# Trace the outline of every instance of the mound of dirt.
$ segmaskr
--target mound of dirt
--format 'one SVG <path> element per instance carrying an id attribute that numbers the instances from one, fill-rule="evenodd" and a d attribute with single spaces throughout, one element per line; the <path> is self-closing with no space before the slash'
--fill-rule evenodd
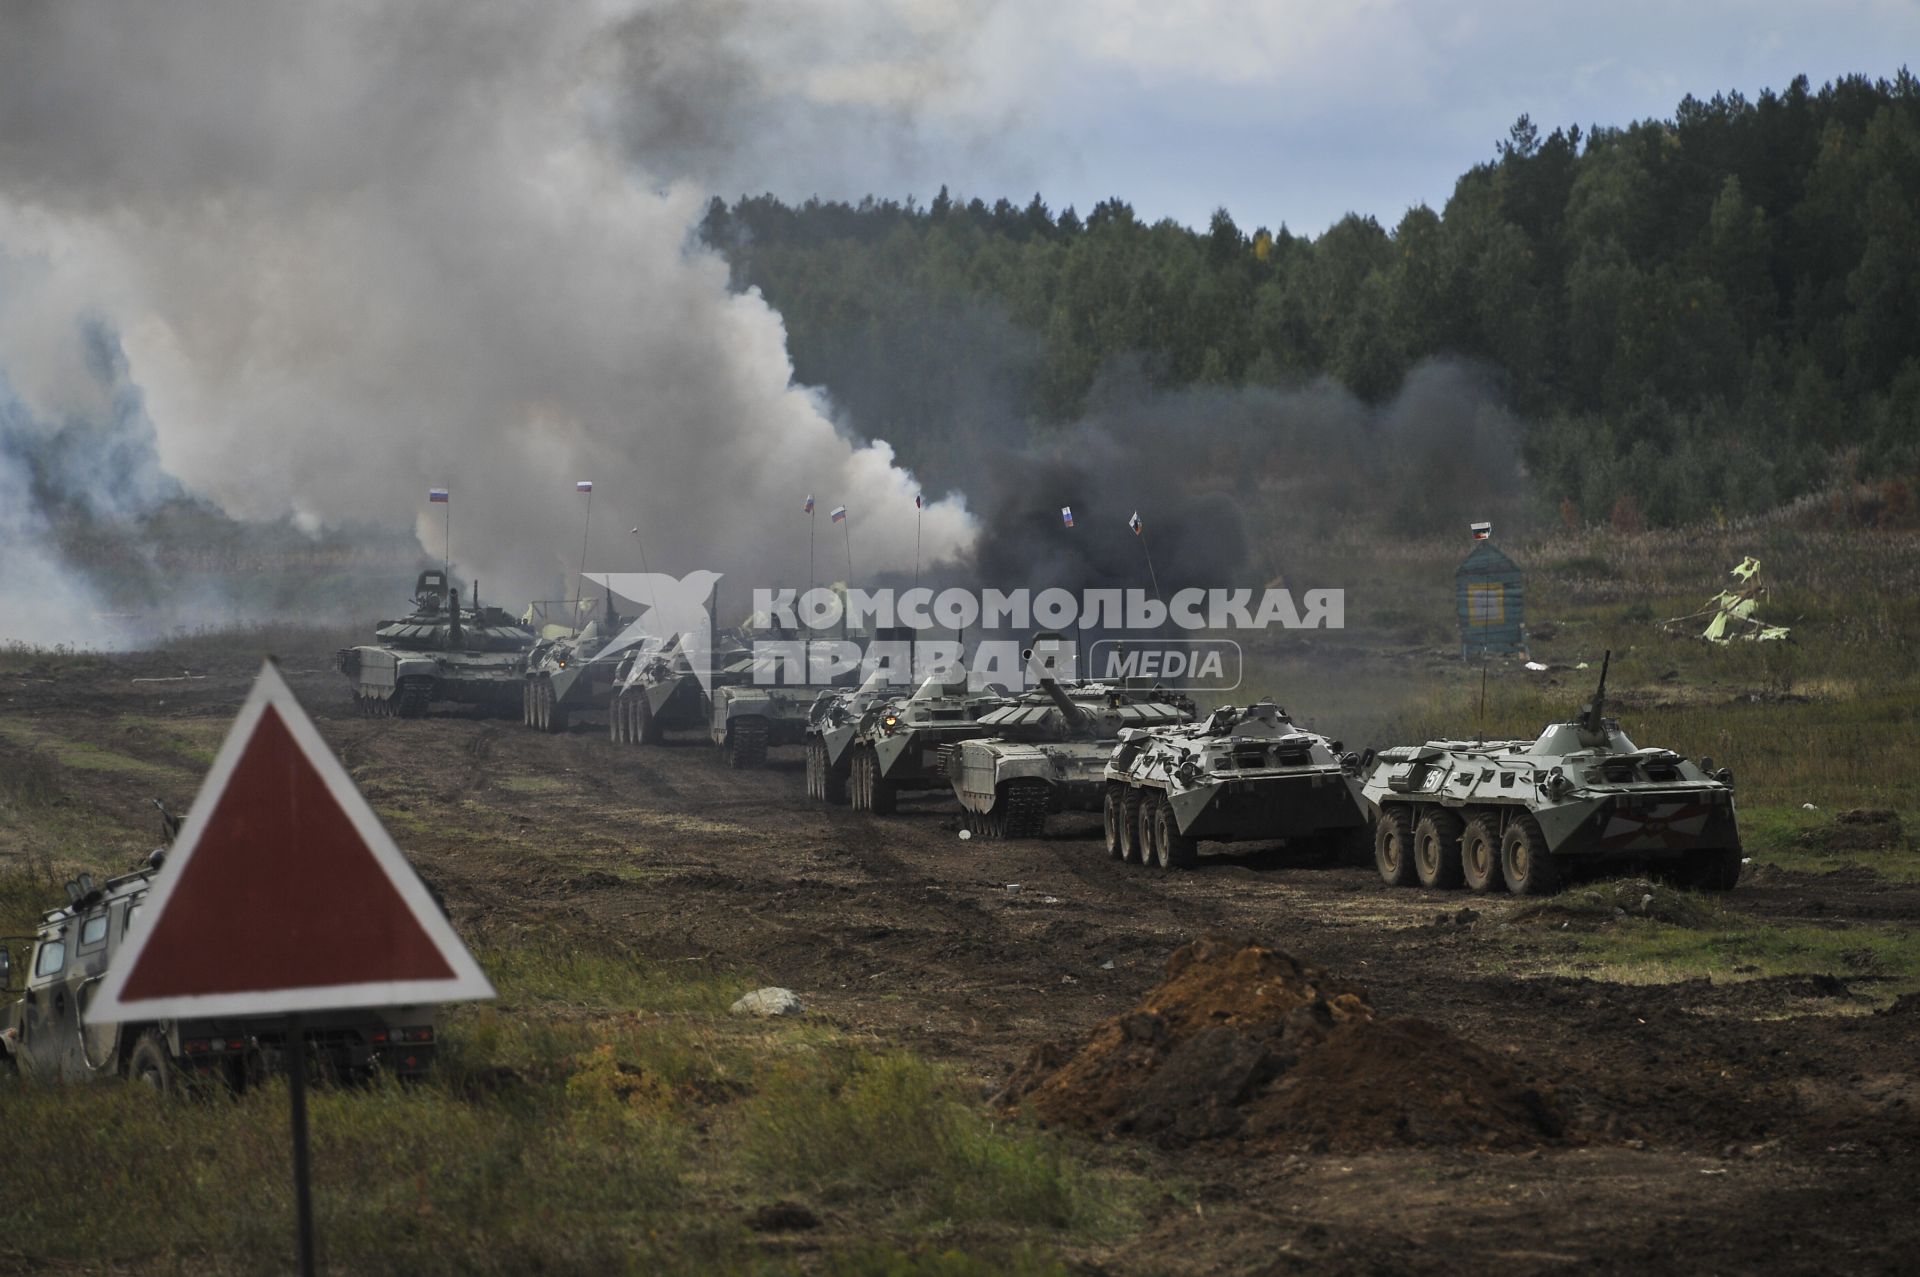
<path id="1" fill-rule="evenodd" d="M 1853 809 L 1837 813 L 1822 826 L 1805 831 L 1799 837 L 1800 846 L 1817 851 L 1896 850 L 1904 845 L 1902 824 L 1896 812 L 1885 809 Z"/>
<path id="2" fill-rule="evenodd" d="M 1509 922 L 1560 925 L 1564 923 L 1605 924 L 1626 918 L 1644 918 L 1688 928 L 1708 927 L 1716 918 L 1712 907 L 1695 895 L 1649 878 L 1623 878 L 1588 884 L 1515 908 L 1508 918 Z"/>
<path id="3" fill-rule="evenodd" d="M 1551 1094 L 1528 1083 L 1505 1061 L 1424 1020 L 1379 1018 L 1360 991 L 1336 981 L 1323 970 L 1256 944 L 1207 938 L 1174 952 L 1164 981 L 1131 1010 L 1095 1028 L 1077 1049 L 1049 1044 L 1036 1049 L 1010 1080 L 1001 1100 L 1047 1123 L 1101 1134 L 1132 1135 L 1174 1148 L 1203 1141 L 1231 1141 L 1253 1152 L 1287 1148 L 1352 1151 L 1402 1144 L 1519 1149 L 1562 1137 L 1566 1125 Z"/>

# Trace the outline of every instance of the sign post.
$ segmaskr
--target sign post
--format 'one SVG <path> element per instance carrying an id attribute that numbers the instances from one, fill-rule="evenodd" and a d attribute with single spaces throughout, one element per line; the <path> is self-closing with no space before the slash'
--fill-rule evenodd
<path id="1" fill-rule="evenodd" d="M 301 1273 L 315 1272 L 305 1095 L 308 1067 L 304 1015 L 315 1012 L 491 999 L 494 988 L 269 659 L 229 731 L 143 907 L 143 925 L 130 936 L 98 990 L 87 1017 L 96 1023 L 285 1015 Z"/>

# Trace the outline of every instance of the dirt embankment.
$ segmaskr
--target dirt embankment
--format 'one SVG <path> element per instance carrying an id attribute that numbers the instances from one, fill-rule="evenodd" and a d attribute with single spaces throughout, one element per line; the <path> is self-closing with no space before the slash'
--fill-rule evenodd
<path id="1" fill-rule="evenodd" d="M 1362 992 L 1277 950 L 1210 937 L 1178 949 L 1168 962 L 1165 979 L 1132 1009 L 1097 1026 L 1077 1048 L 1050 1043 L 1037 1047 L 1011 1079 L 1001 1099 L 1046 1123 L 1097 1133 L 1142 1137 L 1170 1147 L 1219 1140 L 1252 1152 L 1286 1149 L 1357 1151 L 1400 1144 L 1514 1150 L 1565 1139 L 1568 1125 L 1551 1091 L 1526 1079 L 1508 1062 L 1423 1019 L 1379 1017 Z"/>

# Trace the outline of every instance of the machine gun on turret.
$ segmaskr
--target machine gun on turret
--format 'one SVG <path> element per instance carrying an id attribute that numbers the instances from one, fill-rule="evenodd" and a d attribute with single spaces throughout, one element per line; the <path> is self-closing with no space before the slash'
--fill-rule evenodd
<path id="1" fill-rule="evenodd" d="M 1603 656 L 1603 663 L 1596 692 L 1592 701 L 1582 709 L 1578 722 L 1583 733 L 1595 736 L 1603 736 L 1605 730 L 1603 713 L 1607 677 L 1611 653 L 1609 648 Z"/>

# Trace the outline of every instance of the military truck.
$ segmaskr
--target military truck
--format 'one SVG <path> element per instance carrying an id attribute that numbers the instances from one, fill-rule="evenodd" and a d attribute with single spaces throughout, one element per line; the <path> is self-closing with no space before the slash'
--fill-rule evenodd
<path id="1" fill-rule="evenodd" d="M 86 1010 L 117 951 L 138 924 L 143 901 L 165 863 L 165 851 L 156 851 L 143 867 L 96 885 L 86 873 L 66 884 L 67 903 L 45 912 L 32 936 L 0 937 L 0 991 L 15 991 L 15 956 L 23 956 L 19 995 L 0 1015 L 0 1063 L 36 1080 L 67 1083 L 115 1077 L 137 1081 L 164 1093 L 207 1083 L 241 1090 L 284 1067 L 289 1029 L 285 1017 L 222 1017 L 142 1023 L 88 1023 Z M 309 1057 L 324 1076 L 352 1081 L 380 1074 L 406 1079 L 421 1077 L 431 1066 L 437 1048 L 433 1007 L 398 1007 L 304 1014 L 303 1032 Z"/>
<path id="2" fill-rule="evenodd" d="M 989 734 L 980 717 L 1007 702 L 998 692 L 969 690 L 965 669 L 933 673 L 911 694 L 875 697 L 843 728 L 821 736 L 829 769 L 844 774 L 852 807 L 881 814 L 894 812 L 900 792 L 948 786 L 944 766 L 955 744 Z"/>
<path id="3" fill-rule="evenodd" d="M 622 634 L 633 619 L 616 613 L 612 593 L 607 594 L 603 615 L 576 631 L 541 638 L 526 654 L 522 696 L 523 724 L 540 731 L 565 732 L 574 714 L 608 710 L 613 697 L 615 676 L 623 652 L 601 653 Z"/>
<path id="4" fill-rule="evenodd" d="M 1107 763 L 1123 729 L 1170 726 L 1193 719 L 1192 703 L 1162 692 L 1088 682 L 1064 685 L 1049 673 L 1038 679 L 1038 688 L 1013 697 L 979 716 L 980 737 L 944 746 L 939 768 L 948 779 L 961 805 L 965 826 L 975 837 L 1014 838 L 1042 836 L 1049 814 L 1069 810 L 1100 811 L 1104 802 Z"/>
<path id="5" fill-rule="evenodd" d="M 421 571 L 415 583 L 413 612 L 377 626 L 374 643 L 337 651 L 336 666 L 352 683 L 353 694 L 364 715 L 382 717 L 419 717 L 433 704 L 447 702 L 508 712 L 522 693 L 524 656 L 536 639 L 501 608 L 480 606 L 476 581 L 471 607 L 462 607 L 458 588 L 451 587 L 444 571 Z"/>
<path id="6" fill-rule="evenodd" d="M 1742 858 L 1731 773 L 1703 758 L 1698 765 L 1665 748 L 1638 748 L 1603 711 L 1610 651 L 1604 660 L 1596 695 L 1574 720 L 1549 725 L 1536 740 L 1440 740 L 1383 750 L 1367 761 L 1362 796 L 1377 814 L 1374 838 L 1375 865 L 1385 883 L 1488 892 L 1502 888 L 1527 896 L 1550 895 L 1573 873 L 1613 863 L 1639 864 L 1683 886 L 1716 891 L 1731 890 L 1739 880 Z"/>
<path id="7" fill-rule="evenodd" d="M 1166 869 L 1189 868 L 1197 863 L 1199 842 L 1271 841 L 1312 849 L 1319 859 L 1339 858 L 1366 836 L 1370 818 L 1360 795 L 1358 754 L 1345 753 L 1341 742 L 1301 729 L 1270 699 L 1240 707 L 1222 706 L 1198 723 L 1123 731 L 1106 765 L 1103 810 L 1107 851 L 1116 860 Z"/>

